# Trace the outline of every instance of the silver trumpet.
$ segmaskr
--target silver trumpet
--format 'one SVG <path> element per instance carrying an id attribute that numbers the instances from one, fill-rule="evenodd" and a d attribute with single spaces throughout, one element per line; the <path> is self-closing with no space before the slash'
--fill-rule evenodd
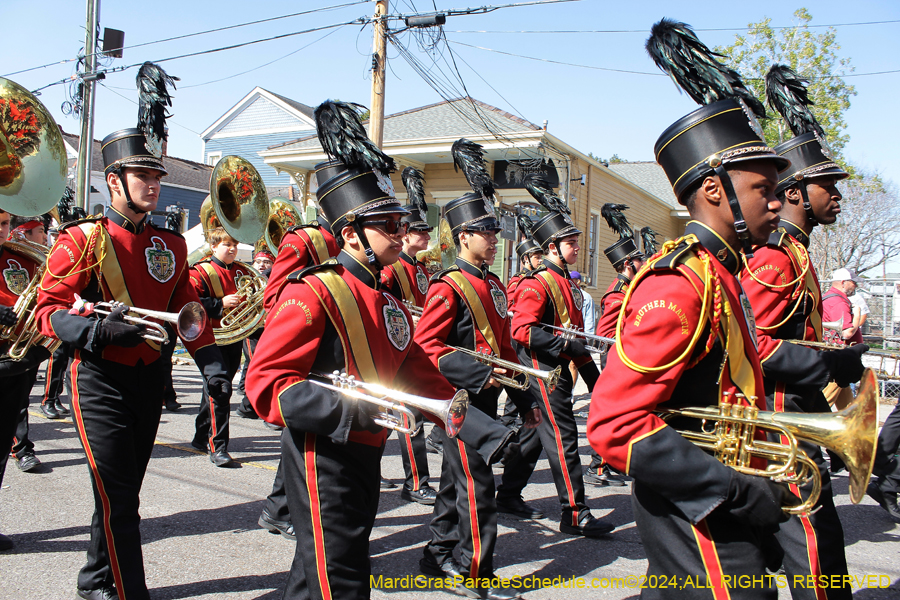
<path id="1" fill-rule="evenodd" d="M 452 438 L 456 438 L 465 419 L 469 403 L 468 393 L 464 390 L 458 390 L 452 398 L 445 400 L 426 398 L 387 388 L 381 385 L 362 381 L 335 370 L 331 375 L 310 374 L 331 381 L 332 384 L 312 379 L 311 383 L 340 393 L 346 396 L 387 409 L 374 415 L 373 421 L 383 427 L 410 435 L 417 434 L 416 418 L 409 407 L 432 414 L 444 422 L 446 434 Z M 388 411 L 396 411 L 404 415 L 411 425 L 404 427 L 402 420 Z"/>
<path id="2" fill-rule="evenodd" d="M 530 384 L 530 379 L 526 378 L 524 382 L 515 381 L 516 374 L 524 374 L 543 381 L 548 388 L 548 392 L 552 392 L 555 388 L 561 373 L 561 366 L 557 367 L 551 371 L 530 368 L 520 364 L 505 360 L 493 355 L 455 346 L 448 346 L 455 351 L 462 352 L 478 361 L 496 368 L 502 368 L 508 371 L 508 375 L 493 375 L 494 379 L 504 385 L 515 389 L 526 390 Z"/>
<path id="3" fill-rule="evenodd" d="M 189 342 L 197 339 L 205 329 L 207 318 L 206 311 L 199 302 L 190 302 L 183 307 L 179 313 L 172 313 L 132 307 L 128 307 L 123 317 L 126 322 L 141 326 L 146 330 L 141 334 L 144 339 L 164 344 L 168 342 L 168 335 L 166 329 L 159 323 L 147 319 L 154 319 L 174 325 L 180 337 L 184 340 Z M 99 315 L 107 316 L 115 309 L 125 304 L 117 301 L 110 302 L 98 302 L 93 305 L 93 312 Z"/>
<path id="4" fill-rule="evenodd" d="M 547 324 L 541 324 L 542 327 L 556 331 L 562 332 L 561 337 L 568 340 L 572 340 L 579 337 L 588 342 L 585 348 L 594 353 L 601 354 L 605 354 L 616 344 L 616 339 L 591 334 L 583 331 L 574 326 L 559 327 Z"/>

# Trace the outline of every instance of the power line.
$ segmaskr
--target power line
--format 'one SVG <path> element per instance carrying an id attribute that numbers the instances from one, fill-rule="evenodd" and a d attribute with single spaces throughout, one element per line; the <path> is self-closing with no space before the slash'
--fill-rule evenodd
<path id="1" fill-rule="evenodd" d="M 135 105 L 140 105 L 134 99 L 129 98 L 124 95 L 117 92 L 113 89 L 102 82 L 97 82 L 98 84 L 117 96 Z M 199 137 L 201 134 L 177 122 L 172 119 L 167 119 L 167 122 L 170 122 L 192 133 L 193 133 Z"/>
<path id="2" fill-rule="evenodd" d="M 403 20 L 411 16 L 430 16 L 440 14 L 447 16 L 460 16 L 480 14 L 484 14 L 506 8 L 511 8 L 538 5 L 564 3 L 581 1 L 579 0 L 535 0 L 530 1 L 501 5 L 488 5 L 474 8 L 437 10 L 427 13 L 417 13 L 413 15 L 403 14 L 386 15 L 385 18 L 391 20 Z"/>
<path id="3" fill-rule="evenodd" d="M 329 11 L 370 2 L 370 0 L 358 0 L 342 4 L 314 9 L 243 23 L 172 37 L 123 47 L 122 50 L 135 48 L 187 38 L 212 33 L 289 18 L 320 12 Z M 80 60 L 86 57 L 77 57 L 79 58 L 67 59 L 25 69 L 4 75 L 2 77 L 7 77 L 39 69 L 68 63 Z M 102 55 L 103 51 L 94 53 L 97 55 Z"/>
<path id="4" fill-rule="evenodd" d="M 631 30 L 450 30 L 449 33 L 509 34 L 637 34 L 635 33 L 646 34 L 650 33 L 649 29 L 635 29 Z M 813 24 L 782 26 L 768 26 L 772 29 L 818 28 L 863 26 L 890 24 L 900 23 L 900 19 L 880 21 L 828 24 Z M 756 28 L 750 27 L 729 27 L 727 28 L 692 28 L 698 32 L 741 31 L 749 31 Z"/>

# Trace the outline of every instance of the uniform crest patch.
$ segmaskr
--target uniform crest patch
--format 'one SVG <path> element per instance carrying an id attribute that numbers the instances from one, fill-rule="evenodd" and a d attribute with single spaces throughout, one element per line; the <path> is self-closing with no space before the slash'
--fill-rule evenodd
<path id="1" fill-rule="evenodd" d="M 384 305 L 383 310 L 384 320 L 389 340 L 394 347 L 401 351 L 406 349 L 411 339 L 411 328 L 405 314 L 398 306 L 395 299 L 388 293 L 383 294 L 388 303 Z"/>
<path id="2" fill-rule="evenodd" d="M 572 289 L 573 303 L 577 310 L 582 310 L 583 302 L 583 296 L 580 289 L 574 282 L 570 281 L 570 285 Z"/>
<path id="3" fill-rule="evenodd" d="M 175 255 L 166 245 L 162 238 L 153 235 L 150 240 L 153 245 L 145 249 L 145 255 L 149 274 L 156 280 L 161 283 L 165 283 L 173 277 L 175 270 Z"/>
<path id="4" fill-rule="evenodd" d="M 507 316 L 507 300 L 506 295 L 503 290 L 499 287 L 495 281 L 490 281 L 491 288 L 490 293 L 496 310 L 500 317 L 505 319 Z"/>
<path id="5" fill-rule="evenodd" d="M 428 277 L 421 269 L 417 268 L 416 271 L 416 284 L 418 289 L 422 294 L 426 294 L 428 289 Z"/>
<path id="6" fill-rule="evenodd" d="M 27 270 L 23 268 L 18 261 L 10 259 L 7 263 L 9 267 L 3 270 L 3 275 L 6 285 L 9 290 L 17 295 L 21 295 L 25 290 L 30 282 L 30 278 Z"/>

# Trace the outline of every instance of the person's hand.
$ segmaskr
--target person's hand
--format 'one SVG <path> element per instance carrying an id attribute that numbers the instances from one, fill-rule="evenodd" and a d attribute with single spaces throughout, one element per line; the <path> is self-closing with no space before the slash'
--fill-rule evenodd
<path id="1" fill-rule="evenodd" d="M 214 402 L 222 402 L 230 400 L 232 391 L 231 382 L 224 377 L 216 375 L 209 378 L 207 382 L 207 390 L 210 397 Z"/>
<path id="2" fill-rule="evenodd" d="M 834 351 L 829 351 L 832 355 L 834 360 L 833 377 L 836 383 L 841 387 L 848 387 L 851 383 L 855 383 L 859 381 L 863 374 L 865 367 L 862 362 L 862 355 L 869 350 L 869 346 L 865 344 L 854 344 L 854 345 Z"/>
<path id="3" fill-rule="evenodd" d="M 579 340 L 568 340 L 564 348 L 563 352 L 573 359 L 590 355 L 590 352 L 585 344 Z"/>
<path id="4" fill-rule="evenodd" d="M 111 345 L 126 347 L 135 347 L 143 342 L 142 327 L 124 321 L 124 314 L 129 307 L 125 306 L 118 306 L 105 318 L 98 321 L 93 343 L 94 348 L 101 348 Z"/>
<path id="5" fill-rule="evenodd" d="M 223 308 L 228 309 L 234 308 L 239 305 L 241 301 L 241 296 L 234 294 L 223 296 L 222 300 L 223 304 Z"/>
<path id="6" fill-rule="evenodd" d="M 382 409 L 379 406 L 367 401 L 357 400 L 357 422 L 360 428 L 373 433 L 378 433 L 384 428 L 375 421 Z"/>
<path id="7" fill-rule="evenodd" d="M 542 414 L 540 408 L 536 407 L 526 413 L 523 424 L 523 427 L 527 429 L 532 429 L 536 427 L 541 423 L 543 419 Z"/>
<path id="8" fill-rule="evenodd" d="M 790 492 L 786 484 L 775 482 L 768 478 L 743 474 L 735 471 L 732 475 L 727 496 L 721 507 L 729 512 L 740 520 L 762 529 L 772 531 L 776 530 L 779 524 L 788 520 L 791 516 L 783 511 L 783 507 L 800 504 L 799 498 Z"/>
<path id="9" fill-rule="evenodd" d="M 482 391 L 486 390 L 491 387 L 500 387 L 502 384 L 498 380 L 493 377 L 490 377 L 487 382 L 482 389 Z M 494 368 L 492 373 L 499 375 L 504 375 L 508 372 L 503 368 Z"/>
<path id="10" fill-rule="evenodd" d="M 15 313 L 12 307 L 0 306 L 0 326 L 6 327 L 15 325 L 17 322 L 17 318 Z"/>

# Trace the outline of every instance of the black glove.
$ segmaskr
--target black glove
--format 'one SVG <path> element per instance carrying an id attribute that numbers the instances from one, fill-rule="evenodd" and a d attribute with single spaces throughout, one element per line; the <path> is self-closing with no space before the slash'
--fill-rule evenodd
<path id="1" fill-rule="evenodd" d="M 123 315 L 129 307 L 123 306 L 118 306 L 104 319 L 98 320 L 93 337 L 93 348 L 98 349 L 110 345 L 125 347 L 136 347 L 144 341 L 141 336 L 142 328 L 124 321 Z"/>
<path id="2" fill-rule="evenodd" d="M 735 471 L 732 476 L 727 495 L 721 507 L 729 512 L 740 520 L 748 523 L 753 526 L 772 531 L 777 530 L 778 524 L 787 521 L 791 516 L 782 510 L 782 506 L 799 504 L 800 500 L 788 490 L 787 485 L 773 482 L 771 479 L 743 474 Z"/>
<path id="3" fill-rule="evenodd" d="M 17 321 L 17 318 L 13 309 L 13 308 L 5 306 L 0 306 L 0 326 L 5 327 L 15 325 Z"/>
<path id="4" fill-rule="evenodd" d="M 591 355 L 590 352 L 584 343 L 578 340 L 568 340 L 563 350 L 564 353 L 573 358 L 577 358 Z"/>
<path id="5" fill-rule="evenodd" d="M 214 402 L 222 402 L 230 400 L 232 389 L 231 382 L 224 377 L 215 375 L 208 379 L 207 384 L 207 390 L 210 397 Z"/>
<path id="6" fill-rule="evenodd" d="M 865 344 L 857 344 L 836 351 L 826 351 L 826 354 L 831 355 L 833 361 L 832 372 L 833 378 L 840 387 L 847 387 L 852 383 L 858 382 L 861 378 L 865 368 L 861 361 L 862 354 L 869 350 L 869 346 Z"/>
<path id="7" fill-rule="evenodd" d="M 378 433 L 384 428 L 373 420 L 381 411 L 380 407 L 369 402 L 357 400 L 357 424 L 362 429 L 374 433 Z"/>

